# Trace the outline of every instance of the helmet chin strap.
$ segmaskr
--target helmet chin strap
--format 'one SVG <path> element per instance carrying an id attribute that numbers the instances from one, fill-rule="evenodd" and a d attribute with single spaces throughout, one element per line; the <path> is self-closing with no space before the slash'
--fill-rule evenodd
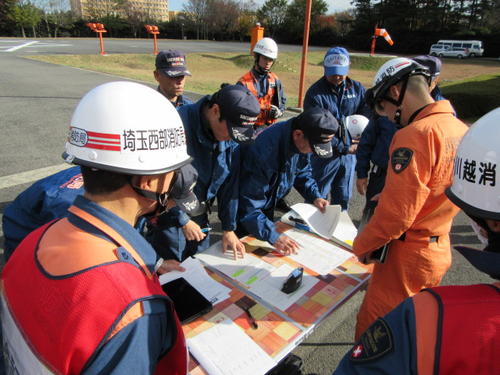
<path id="1" fill-rule="evenodd" d="M 265 69 L 261 67 L 258 63 L 259 62 L 256 62 L 255 67 L 256 70 L 260 73 L 265 74 L 263 73 L 268 73 L 269 71 L 269 69 Z"/>
<path id="2" fill-rule="evenodd" d="M 401 128 L 404 126 L 401 123 L 401 108 L 398 108 L 395 113 L 393 122 L 397 125 L 397 128 Z"/>
<path id="3" fill-rule="evenodd" d="M 161 207 L 165 207 L 167 206 L 168 196 L 168 191 L 166 192 L 161 193 L 153 191 L 147 190 L 142 189 L 136 186 L 134 186 L 132 181 L 130 181 L 130 185 L 137 194 L 151 200 L 156 201 L 159 205 Z M 164 175 L 163 175 L 160 181 L 161 186 L 162 185 L 164 181 L 166 176 Z"/>
<path id="4" fill-rule="evenodd" d="M 168 198 L 168 192 L 160 193 L 147 190 L 141 189 L 132 185 L 131 186 L 136 193 L 148 199 L 155 201 L 162 207 L 166 207 Z"/>
<path id="5" fill-rule="evenodd" d="M 401 105 L 404 99 L 408 83 L 409 77 L 411 76 L 407 76 L 405 80 L 404 80 L 397 100 L 392 99 L 394 98 L 387 97 L 383 98 L 387 101 L 388 101 L 398 107 L 395 113 L 393 121 L 397 126 L 398 128 L 402 128 L 404 125 L 401 124 L 401 116 L 402 112 Z"/>
<path id="6" fill-rule="evenodd" d="M 262 74 L 267 73 L 268 73 L 270 69 L 266 69 L 262 68 L 259 64 L 261 54 L 256 53 L 255 56 L 255 61 L 254 66 L 257 71 Z"/>

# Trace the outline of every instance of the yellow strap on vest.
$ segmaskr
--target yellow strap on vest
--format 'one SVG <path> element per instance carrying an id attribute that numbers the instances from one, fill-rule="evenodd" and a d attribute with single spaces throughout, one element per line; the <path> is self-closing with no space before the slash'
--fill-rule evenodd
<path id="1" fill-rule="evenodd" d="M 108 225 L 103 222 L 97 218 L 75 206 L 71 206 L 68 210 L 75 215 L 86 221 L 102 231 L 130 253 L 134 259 L 141 267 L 148 278 L 153 278 L 153 276 L 144 262 L 142 258 L 135 250 L 121 235 Z"/>

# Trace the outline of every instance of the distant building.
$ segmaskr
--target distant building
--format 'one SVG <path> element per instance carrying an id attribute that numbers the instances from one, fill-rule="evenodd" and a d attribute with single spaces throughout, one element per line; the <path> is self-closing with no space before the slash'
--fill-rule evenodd
<path id="1" fill-rule="evenodd" d="M 182 11 L 174 11 L 170 10 L 172 11 L 168 11 L 169 16 L 169 20 L 173 20 L 174 19 L 182 13 L 184 12 Z"/>
<path id="2" fill-rule="evenodd" d="M 125 0 L 121 6 L 116 0 L 70 0 L 71 9 L 76 15 L 86 19 L 96 19 L 110 14 L 117 15 L 127 18 L 131 17 L 138 18 L 144 18 L 144 20 L 169 21 L 168 0 Z"/>

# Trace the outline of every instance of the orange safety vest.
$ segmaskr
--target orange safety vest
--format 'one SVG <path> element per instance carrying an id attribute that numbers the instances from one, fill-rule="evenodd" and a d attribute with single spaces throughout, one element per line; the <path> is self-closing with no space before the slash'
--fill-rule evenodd
<path id="1" fill-rule="evenodd" d="M 140 256 L 120 234 L 103 222 L 80 208 L 73 206 L 68 210 L 107 234 L 115 243 L 89 234 L 75 227 L 66 219 L 49 223 L 33 232 L 20 244 L 2 272 L 3 289 L 1 294 L 2 326 L 10 365 L 22 373 L 53 373 L 70 374 L 81 373 L 91 362 L 102 346 L 121 329 L 143 315 L 142 301 L 153 298 L 164 300 L 176 326 L 173 345 L 157 364 L 156 374 L 186 375 L 188 359 L 184 334 L 171 302 L 162 290 L 156 275 L 151 273 Z M 118 259 L 115 252 L 125 248 L 139 266 Z M 34 314 L 32 306 L 37 306 Z"/>
<path id="2" fill-rule="evenodd" d="M 257 80 L 256 79 L 251 71 L 242 76 L 239 80 L 244 86 L 248 88 L 257 99 L 261 107 L 261 111 L 256 121 L 255 125 L 260 126 L 266 126 L 274 123 L 278 120 L 270 117 L 270 111 L 273 99 L 277 89 L 276 84 L 278 78 L 276 74 L 269 72 L 267 78 L 269 82 L 269 86 L 267 92 L 264 96 L 260 97 L 257 91 L 256 84 Z"/>
<path id="3" fill-rule="evenodd" d="M 494 285 L 482 284 L 466 286 L 448 286 L 429 289 L 413 297 L 416 323 L 417 365 L 419 375 L 479 375 L 500 374 L 500 289 Z"/>

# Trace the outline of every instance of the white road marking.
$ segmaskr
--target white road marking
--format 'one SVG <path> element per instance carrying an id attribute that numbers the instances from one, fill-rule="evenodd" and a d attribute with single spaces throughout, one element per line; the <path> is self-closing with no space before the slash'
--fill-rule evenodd
<path id="1" fill-rule="evenodd" d="M 19 185 L 28 183 L 33 182 L 73 166 L 66 163 L 63 164 L 47 167 L 42 168 L 10 175 L 6 176 L 0 177 L 0 189 L 4 189 Z"/>
<path id="2" fill-rule="evenodd" d="M 21 45 L 16 46 L 6 50 L 6 52 L 12 52 L 17 50 L 28 46 L 34 44 L 38 43 L 38 41 L 30 41 L 32 42 L 28 42 Z"/>

